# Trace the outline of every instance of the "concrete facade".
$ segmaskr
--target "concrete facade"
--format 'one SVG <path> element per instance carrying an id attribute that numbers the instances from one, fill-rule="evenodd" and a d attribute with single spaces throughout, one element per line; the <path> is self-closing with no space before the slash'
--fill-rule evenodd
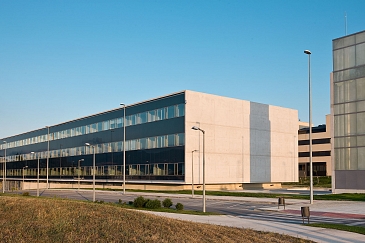
<path id="1" fill-rule="evenodd" d="M 312 136 L 312 150 L 313 174 L 315 176 L 332 176 L 331 146 L 331 116 L 327 114 L 326 119 L 326 123 L 327 124 L 312 128 L 313 131 Z M 308 127 L 303 129 L 299 123 L 299 128 L 301 128 L 298 133 L 298 148 L 299 156 L 298 160 L 299 166 L 299 176 L 304 177 L 309 176 L 309 138 Z M 325 165 L 325 169 L 321 167 Z M 321 170 L 321 173 L 316 172 Z"/>
<path id="2" fill-rule="evenodd" d="M 194 166 L 194 183 L 202 183 L 203 137 L 200 131 L 192 130 L 192 126 L 197 126 L 205 131 L 206 178 L 206 184 L 253 183 L 264 184 L 298 181 L 298 169 L 297 142 L 298 114 L 296 110 L 262 104 L 236 99 L 190 91 L 186 91 L 186 102 L 185 129 L 186 133 L 185 168 L 185 179 L 187 184 L 192 182 L 192 159 Z M 200 150 L 194 154 L 193 158 L 192 154 L 192 150 Z"/>

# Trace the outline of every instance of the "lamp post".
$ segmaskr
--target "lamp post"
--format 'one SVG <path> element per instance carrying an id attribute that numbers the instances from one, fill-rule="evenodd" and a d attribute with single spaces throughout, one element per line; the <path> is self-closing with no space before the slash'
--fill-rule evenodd
<path id="1" fill-rule="evenodd" d="M 49 128 L 49 126 L 46 126 L 47 130 L 47 163 L 46 168 L 47 166 L 46 171 L 47 169 L 46 176 L 46 189 L 49 189 L 49 163 L 50 143 Z"/>
<path id="2" fill-rule="evenodd" d="M 307 50 L 305 50 L 304 53 L 308 55 L 308 67 L 309 87 L 309 148 L 310 168 L 310 204 L 313 204 L 313 171 L 312 152 L 312 106 L 311 87 L 311 78 L 310 65 L 310 61 L 311 51 Z"/>
<path id="3" fill-rule="evenodd" d="M 7 158 L 6 153 L 7 145 L 6 141 L 3 141 L 4 144 L 5 142 L 5 149 L 4 147 L 5 152 L 4 156 L 5 160 L 4 159 L 3 174 L 3 193 L 5 193 L 6 176 L 6 166 Z"/>
<path id="4" fill-rule="evenodd" d="M 37 157 L 37 197 L 39 197 L 39 159 L 40 159 L 38 155 Z M 35 154 L 35 152 L 31 152 L 31 154 Z"/>
<path id="5" fill-rule="evenodd" d="M 78 159 L 78 191 L 80 188 L 80 170 L 81 170 L 80 166 L 80 162 L 84 161 L 84 159 L 80 159 L 79 161 Z"/>
<path id="6" fill-rule="evenodd" d="M 194 197 L 194 162 L 193 164 L 194 160 L 194 156 L 193 158 L 194 152 L 196 152 L 199 150 L 193 150 L 192 153 L 192 197 Z"/>
<path id="7" fill-rule="evenodd" d="M 126 124 L 125 113 L 125 107 L 126 107 L 124 103 L 119 104 L 123 106 L 123 193 L 125 196 L 126 190 L 125 192 L 126 180 L 126 168 L 125 151 L 125 136 L 126 132 L 125 131 Z"/>
<path id="8" fill-rule="evenodd" d="M 206 212 L 206 205 L 205 201 L 206 203 L 205 196 L 205 131 L 199 128 L 200 127 L 193 126 L 192 129 L 195 130 L 201 131 L 203 134 L 203 212 Z"/>
<path id="9" fill-rule="evenodd" d="M 110 141 L 111 147 L 111 152 L 112 154 L 111 163 L 114 169 L 113 158 L 113 151 L 114 153 L 113 144 L 113 136 L 114 130 L 110 130 L 111 138 L 111 143 Z"/>
<path id="10" fill-rule="evenodd" d="M 23 191 L 25 186 L 24 185 L 24 169 L 28 168 L 28 166 L 24 166 L 22 171 L 23 175 Z"/>
<path id="11" fill-rule="evenodd" d="M 93 148 L 93 202 L 95 202 L 95 171 L 96 173 L 95 168 L 95 146 L 88 143 L 85 143 L 86 146 L 89 146 Z"/>

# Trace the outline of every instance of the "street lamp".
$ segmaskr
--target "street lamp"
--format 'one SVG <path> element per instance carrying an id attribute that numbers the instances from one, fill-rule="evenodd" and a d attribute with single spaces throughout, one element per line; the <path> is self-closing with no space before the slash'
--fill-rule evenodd
<path id="1" fill-rule="evenodd" d="M 78 191 L 80 188 L 80 170 L 81 170 L 80 166 L 80 162 L 84 161 L 84 159 L 80 159 L 79 161 L 78 159 Z"/>
<path id="2" fill-rule="evenodd" d="M 308 55 L 308 67 L 309 87 L 309 148 L 310 168 L 310 204 L 313 204 L 313 171 L 312 152 L 312 106 L 311 87 L 311 78 L 310 65 L 310 61 L 311 51 L 307 50 L 305 50 L 304 53 Z"/>
<path id="3" fill-rule="evenodd" d="M 23 176 L 23 191 L 25 186 L 24 185 L 24 169 L 28 168 L 28 166 L 24 166 L 22 170 Z"/>
<path id="4" fill-rule="evenodd" d="M 46 170 L 47 168 L 46 177 L 46 189 L 49 189 L 49 162 L 50 146 L 49 126 L 46 126 L 47 130 L 47 163 L 46 168 L 47 166 Z"/>
<path id="5" fill-rule="evenodd" d="M 85 143 L 86 146 L 89 146 L 93 148 L 93 202 L 95 202 L 95 172 L 96 174 L 95 167 L 95 146 L 88 143 Z"/>
<path id="6" fill-rule="evenodd" d="M 199 128 L 200 127 L 193 126 L 192 129 L 195 130 L 201 131 L 203 134 L 203 212 L 206 212 L 205 193 L 205 131 Z"/>
<path id="7" fill-rule="evenodd" d="M 6 153 L 7 145 L 6 141 L 3 141 L 4 144 L 5 142 L 5 149 L 4 147 L 5 152 L 4 156 L 5 160 L 4 159 L 3 174 L 3 193 L 5 193 L 6 176 L 6 166 L 7 158 Z"/>
<path id="8" fill-rule="evenodd" d="M 199 150 L 193 150 L 192 153 L 192 197 L 194 197 L 194 159 L 193 155 L 195 151 L 196 152 Z"/>
<path id="9" fill-rule="evenodd" d="M 37 197 L 39 197 L 39 160 L 40 160 L 39 156 L 37 156 Z M 31 154 L 35 154 L 35 152 L 31 152 Z"/>
<path id="10" fill-rule="evenodd" d="M 126 168 L 125 151 L 125 136 L 126 132 L 125 131 L 126 124 L 125 113 L 125 107 L 126 107 L 124 103 L 119 104 L 123 106 L 123 137 L 123 194 L 125 195 L 126 191 L 125 193 L 126 173 Z"/>

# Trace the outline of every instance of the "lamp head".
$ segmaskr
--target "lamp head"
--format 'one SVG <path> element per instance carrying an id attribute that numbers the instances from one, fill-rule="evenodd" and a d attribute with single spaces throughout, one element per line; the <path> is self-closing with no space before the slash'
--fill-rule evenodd
<path id="1" fill-rule="evenodd" d="M 201 129 L 195 126 L 194 126 L 190 129 L 196 130 L 200 130 Z"/>
<path id="2" fill-rule="evenodd" d="M 90 146 L 90 144 L 89 143 L 85 143 L 86 146 Z"/>
<path id="3" fill-rule="evenodd" d="M 311 55 L 311 51 L 307 50 L 305 50 L 304 53 L 310 55 Z"/>

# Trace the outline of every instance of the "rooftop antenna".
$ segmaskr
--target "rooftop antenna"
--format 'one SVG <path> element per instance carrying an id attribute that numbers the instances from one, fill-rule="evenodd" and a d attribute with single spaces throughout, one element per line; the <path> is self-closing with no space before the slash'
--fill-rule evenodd
<path id="1" fill-rule="evenodd" d="M 345 35 L 347 35 L 347 14 L 345 10 Z"/>

